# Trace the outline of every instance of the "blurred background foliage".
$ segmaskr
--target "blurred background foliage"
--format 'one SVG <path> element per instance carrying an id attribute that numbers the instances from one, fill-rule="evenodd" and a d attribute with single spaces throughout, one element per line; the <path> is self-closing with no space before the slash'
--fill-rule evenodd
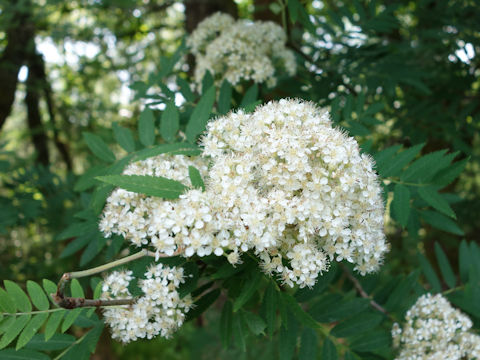
<path id="1" fill-rule="evenodd" d="M 248 84 L 235 88 L 230 106 L 240 107 L 246 90 L 262 101 L 284 97 L 301 97 L 329 108 L 334 122 L 356 137 L 365 151 L 376 154 L 395 145 L 409 148 L 422 143 L 421 155 L 445 149 L 453 161 L 467 161 L 464 171 L 440 193 L 457 214 L 456 227 L 442 226 L 442 218 L 419 217 L 425 204 L 417 198 L 404 227 L 387 222 L 388 237 L 392 247 L 382 271 L 390 274 L 407 273 L 419 266 L 417 252 L 423 252 L 439 270 L 434 254 L 435 241 L 445 250 L 448 260 L 458 269 L 459 241 L 479 242 L 480 222 L 480 88 L 480 6 L 473 0 L 440 1 L 364 0 L 327 1 L 221 0 L 193 0 L 177 1 L 155 0 L 0 0 L 0 233 L 0 278 L 21 282 L 46 278 L 56 281 L 63 272 L 90 264 L 99 264 L 111 259 L 125 246 L 122 239 L 104 239 L 97 229 L 97 213 L 91 206 L 92 194 L 111 191 L 108 187 L 92 191 L 91 175 L 101 172 L 104 165 L 90 154 L 82 133 L 86 131 L 100 136 L 118 154 L 127 154 L 116 142 L 112 126 L 135 130 L 143 107 L 149 103 L 157 117 L 166 98 L 171 98 L 183 110 L 179 122 L 184 125 L 199 95 L 189 87 L 194 61 L 185 51 L 183 39 L 204 18 L 217 11 L 227 12 L 237 17 L 275 21 L 287 28 L 290 49 L 294 49 L 299 69 L 295 77 L 282 79 L 274 89 L 252 88 Z M 217 330 L 221 306 L 217 305 L 204 316 L 185 325 L 172 340 L 139 341 L 127 346 L 112 343 L 104 333 L 95 356 L 99 359 L 124 359 L 250 358 L 236 350 L 222 350 Z M 275 343 L 254 341 L 249 349 L 257 354 L 277 351 Z M 394 183 L 385 183 L 386 203 L 391 204 Z"/>

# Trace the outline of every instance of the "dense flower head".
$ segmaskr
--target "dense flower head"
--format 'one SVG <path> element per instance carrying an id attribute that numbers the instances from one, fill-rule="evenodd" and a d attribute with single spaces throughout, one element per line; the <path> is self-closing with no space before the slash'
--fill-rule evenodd
<path id="1" fill-rule="evenodd" d="M 144 174 L 164 176 L 188 184 L 188 165 L 200 167 L 206 186 L 204 193 L 198 189 L 188 189 L 178 200 L 166 201 L 118 189 L 114 191 L 108 200 L 100 225 L 103 232 L 121 234 L 138 246 L 147 245 L 154 247 L 159 256 L 181 253 L 185 257 L 210 255 L 225 256 L 233 265 L 240 262 L 242 253 L 250 251 L 259 257 L 261 267 L 266 273 L 279 276 L 282 281 L 290 286 L 313 286 L 319 274 L 327 270 L 329 261 L 347 259 L 362 274 L 377 270 L 388 248 L 383 231 L 383 219 L 384 205 L 371 158 L 361 153 L 356 141 L 332 126 L 328 114 L 309 103 L 296 100 L 282 100 L 266 104 L 250 114 L 239 111 L 217 119 L 209 124 L 202 142 L 204 148 L 203 157 L 199 159 L 163 155 L 130 165 L 125 174 Z"/>
<path id="2" fill-rule="evenodd" d="M 192 306 L 192 298 L 188 295 L 181 299 L 177 290 L 183 281 L 183 269 L 157 264 L 148 270 L 145 274 L 145 279 L 139 280 L 139 286 L 144 294 L 132 305 L 127 305 L 111 307 L 105 307 L 103 311 L 105 322 L 110 326 L 112 333 L 112 338 L 117 339 L 123 342 L 128 342 L 142 338 L 150 339 L 158 335 L 168 337 L 182 325 L 186 314 Z M 128 299 L 132 297 L 128 287 L 133 278 L 132 271 L 115 271 L 108 275 L 103 281 L 101 299 L 107 300 L 116 299 Z"/>
<path id="3" fill-rule="evenodd" d="M 400 347 L 400 352 L 396 360 L 426 360 L 447 359 L 451 360 L 472 359 L 480 359 L 480 336 L 467 331 L 472 327 L 472 322 L 467 316 L 456 309 L 440 294 L 435 295 L 427 294 L 421 296 L 407 313 L 405 319 L 405 323 L 402 330 L 399 324 L 395 323 L 392 329 L 392 334 L 395 347 Z"/>
<path id="4" fill-rule="evenodd" d="M 195 80 L 199 85 L 208 70 L 214 77 L 217 83 L 221 83 L 225 79 L 234 85 L 244 80 L 259 83 L 265 83 L 269 86 L 275 86 L 279 72 L 285 72 L 290 76 L 296 73 L 296 65 L 293 52 L 285 47 L 286 39 L 286 34 L 280 26 L 272 22 L 241 20 L 235 21 L 230 15 L 222 13 L 216 13 L 200 23 L 187 40 L 187 44 L 196 58 Z"/>

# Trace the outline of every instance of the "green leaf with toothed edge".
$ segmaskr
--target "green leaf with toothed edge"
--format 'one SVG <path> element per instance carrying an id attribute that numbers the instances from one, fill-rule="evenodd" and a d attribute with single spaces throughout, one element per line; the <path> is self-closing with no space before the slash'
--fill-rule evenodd
<path id="1" fill-rule="evenodd" d="M 3 335 L 0 340 L 0 349 L 2 349 L 9 345 L 20 333 L 31 318 L 31 315 L 27 314 L 29 315 L 22 315 L 16 318 L 15 321 L 10 328 L 7 329 Z"/>
<path id="2" fill-rule="evenodd" d="M 38 310 L 47 310 L 49 307 L 49 303 L 48 299 L 43 290 L 36 282 L 30 280 L 28 281 L 27 282 L 27 290 L 34 305 Z"/>
<path id="3" fill-rule="evenodd" d="M 233 312 L 233 306 L 231 301 L 227 300 L 224 305 L 222 309 L 220 320 L 220 334 L 222 343 L 224 347 L 228 347 L 230 343 L 232 334 Z"/>
<path id="4" fill-rule="evenodd" d="M 252 333 L 252 334 L 257 335 L 264 334 L 264 331 L 266 327 L 266 323 L 265 322 L 261 317 L 254 313 L 247 311 L 242 311 L 241 313 L 245 322 Z"/>
<path id="5" fill-rule="evenodd" d="M 64 316 L 67 312 L 67 310 L 58 310 L 60 311 L 52 312 L 46 324 L 44 332 L 45 340 L 46 341 L 47 341 L 53 337 Z"/>
<path id="6" fill-rule="evenodd" d="M 202 191 L 205 191 L 205 186 L 199 170 L 193 166 L 189 166 L 188 168 L 190 180 L 192 185 L 192 187 L 202 189 Z"/>
<path id="7" fill-rule="evenodd" d="M 167 199 L 175 199 L 179 197 L 187 187 L 178 181 L 168 179 L 163 177 L 151 176 L 127 175 L 111 175 L 107 176 L 101 176 L 96 178 L 103 182 L 111 184 L 132 192 L 141 193 L 150 196 L 155 196 Z"/>
<path id="8" fill-rule="evenodd" d="M 431 206 L 435 209 L 444 214 L 455 219 L 457 218 L 454 212 L 451 208 L 449 204 L 434 188 L 430 187 L 420 187 L 418 190 L 420 197 L 424 200 Z"/>
<path id="9" fill-rule="evenodd" d="M 337 350 L 335 346 L 331 340 L 327 338 L 325 338 L 322 348 L 322 360 L 337 360 L 338 358 Z"/>
<path id="10" fill-rule="evenodd" d="M 441 284 L 439 279 L 433 268 L 429 262 L 422 254 L 418 253 L 417 256 L 419 262 L 425 277 L 431 286 L 434 293 L 437 293 L 441 291 Z"/>
<path id="11" fill-rule="evenodd" d="M 146 147 L 153 145 L 155 140 L 155 120 L 153 111 L 147 107 L 141 112 L 138 124 L 138 132 L 139 138 L 141 143 Z"/>
<path id="12" fill-rule="evenodd" d="M 451 288 L 455 287 L 456 283 L 456 277 L 453 271 L 448 259 L 441 246 L 436 241 L 435 245 L 435 252 L 438 264 L 444 280 L 447 285 Z"/>
<path id="13" fill-rule="evenodd" d="M 40 328 L 46 321 L 49 315 L 48 313 L 41 313 L 33 316 L 33 317 L 28 323 L 23 330 L 18 339 L 16 346 L 16 350 L 18 350 L 27 344 L 33 336 L 37 333 Z"/>
<path id="14" fill-rule="evenodd" d="M 265 315 L 266 317 L 267 328 L 269 336 L 271 337 L 275 331 L 276 325 L 276 315 L 278 304 L 279 299 L 278 298 L 278 294 L 275 285 L 272 280 L 269 284 L 265 292 L 264 298 L 266 313 Z"/>
<path id="15" fill-rule="evenodd" d="M 228 81 L 224 80 L 221 86 L 219 95 L 218 104 L 218 110 L 219 114 L 224 115 L 230 110 L 231 99 L 232 95 L 232 87 Z"/>
<path id="16" fill-rule="evenodd" d="M 202 96 L 200 100 L 194 109 L 189 119 L 189 121 L 186 127 L 185 133 L 189 142 L 194 143 L 197 136 L 201 134 L 205 129 L 207 123 L 215 101 L 215 87 L 211 86 Z"/>
<path id="17" fill-rule="evenodd" d="M 47 342 L 42 334 L 37 334 L 26 344 L 25 348 L 35 350 L 49 351 L 65 349 L 76 341 L 76 339 L 74 336 L 67 334 L 56 334 Z"/>
<path id="18" fill-rule="evenodd" d="M 173 142 L 175 135 L 179 129 L 179 114 L 175 104 L 171 101 L 166 104 L 166 107 L 161 117 L 160 128 L 160 133 L 163 138 L 168 142 Z"/>
<path id="19" fill-rule="evenodd" d="M 122 127 L 116 123 L 113 123 L 113 131 L 115 139 L 120 146 L 125 150 L 128 152 L 132 152 L 135 151 L 135 143 L 134 139 L 133 134 L 130 129 Z"/>
<path id="20" fill-rule="evenodd" d="M 23 312 L 28 312 L 32 311 L 32 306 L 30 300 L 23 290 L 22 290 L 20 286 L 13 282 L 9 280 L 4 280 L 5 289 L 10 297 L 16 305 L 17 309 Z"/>
<path id="21" fill-rule="evenodd" d="M 104 161 L 109 162 L 113 162 L 117 159 L 114 154 L 103 140 L 98 136 L 88 132 L 83 132 L 83 137 L 86 144 L 95 156 Z"/>
<path id="22" fill-rule="evenodd" d="M 393 216 L 398 222 L 403 228 L 407 225 L 410 214 L 410 193 L 409 188 L 401 184 L 396 184 L 394 190 L 394 197 L 391 206 Z"/>
<path id="23" fill-rule="evenodd" d="M 76 308 L 68 311 L 63 321 L 61 328 L 61 332 L 63 333 L 69 329 L 73 324 L 76 319 L 81 313 L 83 309 L 81 308 Z"/>
<path id="24" fill-rule="evenodd" d="M 1 288 L 0 289 L 0 310 L 1 310 L 8 313 L 15 313 L 16 311 L 16 306 L 14 302 L 11 297 L 7 294 L 7 292 Z"/>
<path id="25" fill-rule="evenodd" d="M 252 278 L 246 280 L 238 296 L 235 300 L 233 306 L 233 311 L 236 312 L 251 298 L 257 289 L 260 284 L 262 276 L 260 272 L 256 272 Z"/>
<path id="26" fill-rule="evenodd" d="M 56 284 L 50 280 L 44 278 L 42 282 L 43 288 L 48 296 L 50 301 L 53 303 L 53 301 L 51 297 L 51 294 L 55 293 L 57 290 L 57 284 Z"/>
<path id="27" fill-rule="evenodd" d="M 317 350 L 318 346 L 317 345 L 318 341 L 316 333 L 313 329 L 306 327 L 303 331 L 301 336 L 301 340 L 299 354 L 299 360 L 309 360 L 317 358 Z"/>
<path id="28" fill-rule="evenodd" d="M 13 349 L 5 349 L 7 350 L 0 351 L 0 359 L 5 360 L 50 360 L 50 357 L 43 353 L 31 350 L 23 349 L 17 351 Z"/>

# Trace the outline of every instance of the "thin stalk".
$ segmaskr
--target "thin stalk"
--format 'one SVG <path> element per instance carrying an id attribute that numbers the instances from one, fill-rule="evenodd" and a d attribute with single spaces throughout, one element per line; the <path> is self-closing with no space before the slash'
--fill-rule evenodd
<path id="1" fill-rule="evenodd" d="M 343 270 L 347 277 L 353 284 L 355 288 L 360 295 L 362 297 L 370 300 L 370 304 L 373 308 L 387 316 L 392 320 L 395 320 L 391 314 L 384 308 L 374 300 L 373 299 L 363 288 L 359 281 L 351 274 L 349 270 L 344 264 L 340 264 Z"/>
<path id="2" fill-rule="evenodd" d="M 57 286 L 57 292 L 50 295 L 55 303 L 62 308 L 67 309 L 72 309 L 80 307 L 95 307 L 106 306 L 129 305 L 135 304 L 136 298 L 106 300 L 65 297 L 64 292 L 66 284 L 72 279 L 85 277 L 93 275 L 147 256 L 154 257 L 170 257 L 165 255 L 156 255 L 154 252 L 144 249 L 136 253 L 115 261 L 89 269 L 81 271 L 64 273 L 61 278 Z M 183 248 L 179 248 L 172 256 L 178 256 L 183 250 Z"/>
<path id="3" fill-rule="evenodd" d="M 148 256 L 155 257 L 155 253 L 145 249 L 144 249 L 136 253 L 126 257 L 94 268 L 81 271 L 66 273 L 69 279 L 80 278 L 90 276 L 95 274 L 100 273 L 115 267 L 125 264 L 143 257 Z"/>
<path id="4" fill-rule="evenodd" d="M 26 312 L 8 313 L 1 312 L 0 315 L 5 316 L 14 316 L 27 315 L 31 315 L 45 313 L 49 313 L 56 312 L 64 310 L 65 309 L 59 308 L 54 308 L 52 309 L 45 310 L 41 310 Z"/>

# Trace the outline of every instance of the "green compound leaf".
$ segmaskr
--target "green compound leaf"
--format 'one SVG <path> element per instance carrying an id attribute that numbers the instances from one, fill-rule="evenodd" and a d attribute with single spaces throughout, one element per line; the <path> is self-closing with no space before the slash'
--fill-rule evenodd
<path id="1" fill-rule="evenodd" d="M 0 289 L 0 310 L 1 310 L 7 313 L 15 313 L 16 311 L 16 306 L 12 298 L 8 295 L 6 291 L 1 288 Z"/>
<path id="2" fill-rule="evenodd" d="M 252 278 L 246 280 L 238 296 L 235 300 L 233 306 L 233 311 L 236 312 L 251 298 L 257 289 L 260 284 L 262 276 L 258 271 Z"/>
<path id="3" fill-rule="evenodd" d="M 243 311 L 242 314 L 244 320 L 252 334 L 257 335 L 264 334 L 264 331 L 266 327 L 266 323 L 265 322 L 261 317 L 256 314 L 252 313 L 253 312 Z"/>
<path id="4" fill-rule="evenodd" d="M 83 289 L 78 279 L 73 279 L 71 282 L 70 286 L 71 292 L 72 297 L 81 297 L 81 298 L 85 297 Z"/>
<path id="5" fill-rule="evenodd" d="M 26 345 L 37 332 L 47 319 L 49 314 L 47 313 L 41 313 L 35 315 L 29 322 L 25 327 L 20 335 L 16 345 L 16 351 Z"/>
<path id="6" fill-rule="evenodd" d="M 218 104 L 218 111 L 220 115 L 223 115 L 227 113 L 230 109 L 232 94 L 232 87 L 230 83 L 226 80 L 224 80 L 221 86 L 219 95 Z"/>
<path id="7" fill-rule="evenodd" d="M 298 324 L 292 314 L 288 313 L 287 315 L 288 319 L 288 327 L 284 326 L 280 327 L 279 338 L 279 360 L 288 360 L 292 359 L 294 354 L 297 341 L 298 331 Z"/>
<path id="8" fill-rule="evenodd" d="M 396 155 L 387 163 L 383 167 L 379 168 L 380 174 L 382 177 L 397 176 L 401 173 L 402 169 L 411 161 L 416 157 L 421 150 L 425 144 L 419 144 L 403 151 Z"/>
<path id="9" fill-rule="evenodd" d="M 25 347 L 26 348 L 34 350 L 51 351 L 60 350 L 64 349 L 73 344 L 77 340 L 74 336 L 67 334 L 56 334 L 47 342 L 42 334 L 36 334 L 27 344 Z"/>
<path id="10" fill-rule="evenodd" d="M 205 187 L 204 182 L 198 169 L 193 166 L 189 166 L 188 168 L 190 180 L 193 188 L 199 188 L 203 190 L 201 191 L 205 191 Z"/>
<path id="11" fill-rule="evenodd" d="M 29 280 L 28 282 L 27 280 L 27 290 L 30 297 L 32 301 L 34 306 L 39 310 L 47 310 L 49 307 L 49 303 L 48 299 L 40 285 L 39 285 L 35 282 Z"/>
<path id="12" fill-rule="evenodd" d="M 396 184 L 394 190 L 394 196 L 393 200 L 391 204 L 392 208 L 393 216 L 398 222 L 402 227 L 406 227 L 410 213 L 410 193 L 409 188 L 401 184 Z"/>
<path id="13" fill-rule="evenodd" d="M 470 159 L 468 158 L 457 162 L 438 172 L 438 173 L 433 180 L 434 184 L 442 188 L 448 185 L 454 181 L 462 172 Z"/>
<path id="14" fill-rule="evenodd" d="M 189 142 L 194 143 L 197 136 L 201 134 L 205 129 L 211 112 L 215 101 L 215 87 L 211 86 L 203 95 L 190 116 L 188 124 L 187 124 L 185 133 Z"/>
<path id="15" fill-rule="evenodd" d="M 351 342 L 351 349 L 356 351 L 363 352 L 372 351 L 385 348 L 389 348 L 391 345 L 391 336 L 389 331 L 372 331 L 374 332 L 369 332 L 360 336 Z"/>
<path id="16" fill-rule="evenodd" d="M 265 292 L 264 299 L 266 314 L 265 312 L 268 333 L 271 338 L 276 328 L 276 314 L 278 306 L 278 294 L 274 283 L 271 281 L 268 286 Z"/>
<path id="17" fill-rule="evenodd" d="M 0 340 L 0 349 L 2 349 L 9 345 L 18 335 L 23 329 L 30 319 L 32 315 L 21 315 L 15 319 L 15 321 L 5 332 Z"/>
<path id="18" fill-rule="evenodd" d="M 125 150 L 128 152 L 132 152 L 135 151 L 135 143 L 132 131 L 129 129 L 121 126 L 116 123 L 113 123 L 113 131 L 115 139 L 120 146 Z"/>
<path id="19" fill-rule="evenodd" d="M 137 161 L 144 160 L 148 158 L 162 154 L 179 155 L 184 155 L 195 156 L 200 154 L 201 152 L 198 147 L 192 144 L 186 143 L 175 143 L 171 144 L 164 144 L 156 146 L 151 148 L 143 149 L 138 151 L 134 154 L 133 161 Z"/>
<path id="20" fill-rule="evenodd" d="M 251 104 L 256 102 L 258 95 L 258 85 L 254 84 L 247 90 L 244 96 L 241 101 L 240 106 L 241 108 L 245 108 Z"/>
<path id="21" fill-rule="evenodd" d="M 234 314 L 233 316 L 232 331 L 235 344 L 242 352 L 246 352 L 246 345 L 244 331 L 243 324 L 243 320 L 240 314 Z"/>
<path id="22" fill-rule="evenodd" d="M 220 335 L 222 343 L 225 348 L 229 346 L 232 334 L 233 311 L 233 306 L 231 302 L 227 300 L 224 305 L 221 313 L 220 322 Z"/>
<path id="23" fill-rule="evenodd" d="M 464 235 L 463 230 L 459 228 L 455 221 L 437 212 L 427 210 L 420 213 L 423 220 L 429 224 L 436 228 L 459 236 Z"/>
<path id="24" fill-rule="evenodd" d="M 155 120 L 153 112 L 150 108 L 146 107 L 145 108 L 140 115 L 138 126 L 138 133 L 140 141 L 143 145 L 147 147 L 153 145 L 155 138 Z"/>
<path id="25" fill-rule="evenodd" d="M 53 301 L 51 298 L 51 294 L 55 293 L 57 290 L 57 284 L 56 284 L 50 280 L 46 279 L 43 279 L 42 283 L 43 287 L 51 302 L 53 303 Z"/>
<path id="26" fill-rule="evenodd" d="M 17 351 L 14 349 L 5 349 L 7 350 L 0 351 L 0 359 L 5 360 L 50 360 L 50 359 L 46 354 L 31 350 L 23 349 Z"/>
<path id="27" fill-rule="evenodd" d="M 447 150 L 440 150 L 426 155 L 421 157 L 415 161 L 405 170 L 401 176 L 401 180 L 407 182 L 416 181 L 414 182 L 422 183 L 432 177 L 441 169 L 449 165 L 450 160 L 443 157 Z"/>
<path id="28" fill-rule="evenodd" d="M 64 316 L 67 312 L 67 310 L 58 310 L 60 311 L 53 312 L 50 316 L 46 324 L 44 332 L 45 340 L 46 341 L 47 341 L 53 337 Z"/>
<path id="29" fill-rule="evenodd" d="M 112 151 L 109 148 L 105 142 L 98 136 L 88 132 L 83 132 L 83 137 L 86 144 L 95 156 L 104 161 L 109 162 L 115 162 L 116 158 Z"/>
<path id="30" fill-rule="evenodd" d="M 163 138 L 168 142 L 172 142 L 176 134 L 179 129 L 179 114 L 177 109 L 174 103 L 171 101 L 166 104 L 166 107 L 161 117 L 160 128 L 160 133 Z"/>
<path id="31" fill-rule="evenodd" d="M 435 209 L 442 213 L 455 219 L 456 217 L 454 212 L 448 203 L 434 188 L 430 187 L 420 187 L 418 190 L 420 197 L 424 200 L 431 206 Z"/>
<path id="32" fill-rule="evenodd" d="M 318 324 L 312 316 L 308 313 L 303 310 L 298 303 L 295 298 L 290 295 L 286 293 L 282 293 L 282 297 L 284 300 L 287 306 L 297 320 L 305 326 L 312 328 L 318 328 Z"/>
<path id="33" fill-rule="evenodd" d="M 175 199 L 179 197 L 187 187 L 178 181 L 168 179 L 163 177 L 151 176 L 127 175 L 109 175 L 105 176 L 102 176 L 95 178 L 103 182 L 111 184 L 132 192 L 141 193 L 150 196 L 154 196 L 169 199 Z"/>
<path id="34" fill-rule="evenodd" d="M 439 279 L 433 268 L 429 262 L 422 254 L 418 253 L 417 256 L 421 267 L 426 279 L 432 287 L 432 290 L 436 293 L 440 292 L 441 290 L 441 284 Z"/>
<path id="35" fill-rule="evenodd" d="M 447 285 L 451 288 L 455 287 L 456 283 L 456 277 L 450 264 L 447 257 L 444 252 L 440 245 L 436 242 L 435 245 L 435 252 L 438 264 L 444 280 Z"/>
<path id="36" fill-rule="evenodd" d="M 338 358 L 337 350 L 335 346 L 331 340 L 327 338 L 325 338 L 322 348 L 322 355 L 321 359 L 324 360 L 337 360 Z"/>
<path id="37" fill-rule="evenodd" d="M 317 358 L 317 336 L 314 330 L 310 328 L 305 328 L 302 333 L 301 338 L 301 343 L 299 353 L 299 360 L 308 360 Z"/>
<path id="38" fill-rule="evenodd" d="M 5 289 L 10 297 L 14 302 L 19 311 L 24 312 L 28 312 L 32 311 L 32 306 L 30 301 L 28 297 L 19 285 L 9 280 L 5 280 L 4 283 Z"/>
<path id="39" fill-rule="evenodd" d="M 69 310 L 67 313 L 63 321 L 61 328 L 61 332 L 63 333 L 69 329 L 73 324 L 74 322 L 81 313 L 83 309 L 79 308 L 75 308 L 77 309 Z"/>
<path id="40" fill-rule="evenodd" d="M 360 314 L 345 320 L 337 324 L 331 331 L 331 333 L 333 336 L 342 338 L 356 335 L 362 333 L 366 332 L 376 327 L 383 320 L 383 316 L 379 314 L 365 313 L 360 313 Z"/>

